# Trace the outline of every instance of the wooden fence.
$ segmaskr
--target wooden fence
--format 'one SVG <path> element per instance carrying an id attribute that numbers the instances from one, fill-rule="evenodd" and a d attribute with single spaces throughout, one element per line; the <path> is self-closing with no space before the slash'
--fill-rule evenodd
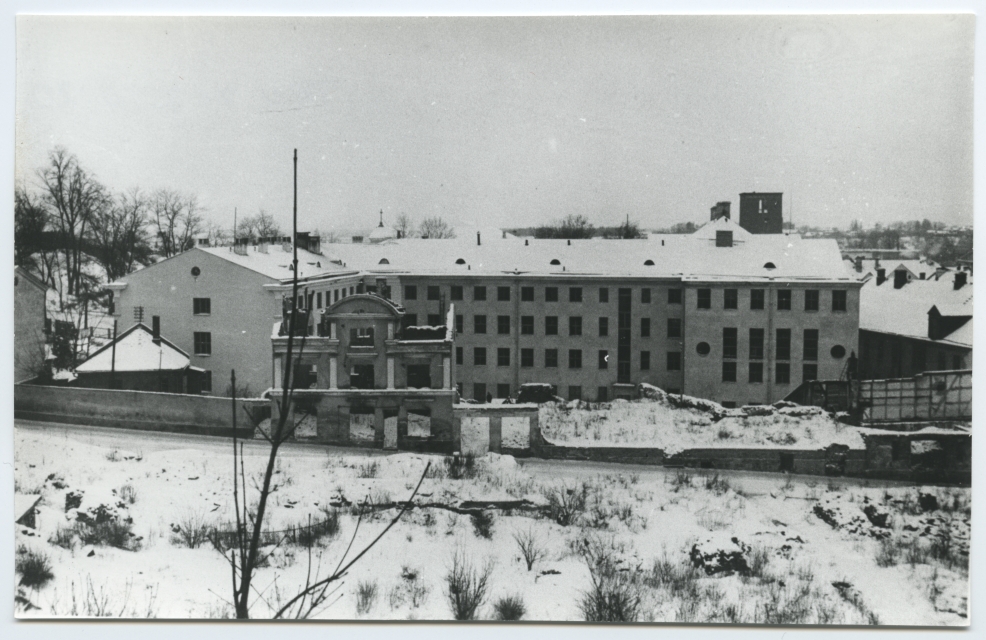
<path id="1" fill-rule="evenodd" d="M 972 417 L 972 370 L 927 371 L 910 378 L 861 381 L 859 400 L 863 423 L 926 421 L 970 421 Z"/>

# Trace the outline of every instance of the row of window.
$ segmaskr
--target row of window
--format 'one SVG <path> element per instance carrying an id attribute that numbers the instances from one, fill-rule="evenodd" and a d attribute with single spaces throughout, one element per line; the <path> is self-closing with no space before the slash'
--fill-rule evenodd
<path id="1" fill-rule="evenodd" d="M 305 296 L 301 296 L 298 306 L 301 308 L 320 309 L 325 308 L 345 297 L 355 295 L 356 289 L 354 285 L 347 288 L 345 287 L 329 291 L 308 292 L 306 301 Z"/>
<path id="2" fill-rule="evenodd" d="M 750 328 L 748 335 L 748 356 L 750 360 L 764 360 L 765 329 L 760 328 Z M 785 328 L 776 328 L 775 355 L 775 360 L 791 360 L 791 329 Z M 802 358 L 806 360 L 818 360 L 819 333 L 818 329 L 803 329 Z M 736 359 L 738 355 L 738 328 L 723 328 L 722 359 Z M 697 350 L 702 355 L 708 355 L 709 351 L 701 348 Z M 707 343 L 699 343 L 707 346 Z"/>
<path id="3" fill-rule="evenodd" d="M 500 302 L 511 301 L 512 286 L 503 286 L 489 287 L 482 285 L 474 285 L 472 289 L 472 301 L 486 301 L 491 299 L 489 289 L 495 290 L 495 299 Z M 560 302 L 559 287 L 543 287 L 543 302 Z M 425 293 L 427 300 L 437 301 L 443 299 L 442 288 L 438 285 L 427 285 Z M 584 287 L 568 287 L 568 302 L 579 303 L 584 301 Z M 465 287 L 461 285 L 451 285 L 448 298 L 452 301 L 464 301 Z M 520 293 L 522 302 L 535 302 L 535 286 L 521 286 Z M 404 300 L 417 300 L 419 294 L 417 285 L 404 285 Z M 668 304 L 682 304 L 682 289 L 668 289 Z M 640 303 L 649 304 L 652 300 L 652 289 L 643 287 L 640 291 Z M 598 291 L 598 302 L 603 303 L 609 303 L 609 288 L 601 287 Z"/>
<path id="4" fill-rule="evenodd" d="M 666 355 L 666 370 L 671 371 L 680 371 L 682 366 L 682 353 L 675 351 L 668 351 Z M 583 365 L 583 349 L 568 349 L 568 369 L 581 369 Z M 547 368 L 559 368 L 559 349 L 544 349 L 543 358 L 543 366 Z M 520 367 L 525 368 L 535 367 L 535 348 L 520 348 Z M 496 366 L 507 367 L 511 366 L 511 348 L 496 348 Z M 473 366 L 484 366 L 488 364 L 487 347 L 473 347 Z M 603 370 L 609 369 L 611 358 L 608 350 L 599 350 L 597 363 L 598 369 Z M 641 370 L 651 370 L 651 351 L 640 351 L 639 366 Z M 464 347 L 456 347 L 455 356 L 457 365 L 464 365 Z"/>
<path id="5" fill-rule="evenodd" d="M 819 311 L 821 291 L 816 289 L 808 289 L 803 291 L 804 295 L 804 311 Z M 847 312 L 847 290 L 831 290 L 831 308 L 833 312 Z M 777 294 L 777 309 L 783 311 L 793 309 L 794 291 L 789 289 L 778 289 Z M 765 310 L 766 289 L 750 289 L 750 310 Z M 723 290 L 723 309 L 738 309 L 739 303 L 739 289 L 727 288 Z M 698 288 L 697 293 L 697 309 L 712 309 L 712 288 Z"/>
<path id="6" fill-rule="evenodd" d="M 473 398 L 480 402 L 485 402 L 495 397 L 505 399 L 510 397 L 511 388 L 509 383 L 499 383 L 488 385 L 485 383 L 472 383 L 472 390 Z M 567 388 L 567 400 L 580 400 L 584 399 L 581 385 L 569 385 Z M 600 386 L 597 390 L 596 402 L 605 402 L 609 401 L 608 387 Z M 464 397 L 464 385 L 462 382 L 455 384 L 460 397 Z M 555 394 L 559 391 L 555 388 Z M 676 393 L 678 391 L 669 391 Z"/>
<path id="7" fill-rule="evenodd" d="M 803 291 L 804 311 L 819 311 L 820 307 L 821 289 L 808 289 Z M 831 308 L 833 312 L 847 312 L 847 290 L 831 290 Z M 789 310 L 793 308 L 794 290 L 780 288 L 777 292 L 777 310 Z M 726 287 L 723 291 L 723 309 L 739 309 L 739 289 Z M 750 310 L 764 310 L 766 305 L 766 289 L 750 289 Z M 712 288 L 698 288 L 697 293 L 697 309 L 712 309 Z M 584 291 L 582 287 L 568 287 L 568 302 L 581 303 L 584 299 Z M 670 287 L 667 291 L 667 304 L 682 304 L 682 289 Z M 543 302 L 559 302 L 559 287 L 545 287 L 543 291 Z M 472 301 L 488 301 L 488 287 L 481 285 L 474 285 Z M 440 285 L 426 285 L 426 300 L 442 300 L 442 293 Z M 496 300 L 501 302 L 510 301 L 512 288 L 508 286 L 491 287 L 496 290 Z M 451 285 L 448 298 L 453 301 L 464 301 L 464 287 L 460 285 Z M 531 286 L 520 287 L 521 302 L 535 302 L 535 287 Z M 404 300 L 418 300 L 418 285 L 404 285 Z M 644 304 L 652 303 L 651 288 L 641 288 L 640 293 L 640 302 Z M 598 290 L 598 302 L 609 303 L 609 289 L 601 286 Z"/>
<path id="8" fill-rule="evenodd" d="M 681 318 L 667 318 L 666 337 L 671 338 L 680 338 L 682 334 Z M 569 316 L 568 321 L 568 335 L 573 336 L 583 335 L 583 318 L 579 316 Z M 545 316 L 544 335 L 559 335 L 559 316 Z M 478 314 L 473 317 L 473 333 L 480 334 L 486 334 L 488 325 L 486 315 Z M 521 335 L 533 335 L 535 331 L 535 316 L 521 316 Z M 498 334 L 510 334 L 511 328 L 511 315 L 500 315 L 496 317 Z M 599 317 L 597 326 L 599 337 L 605 337 L 609 335 L 609 317 Z M 651 318 L 640 318 L 640 337 L 644 338 L 651 337 Z M 455 318 L 456 333 L 464 333 L 464 315 L 458 314 Z M 416 314 L 406 314 L 405 321 L 409 326 L 414 326 L 417 319 Z M 441 323 L 439 314 L 429 314 L 429 324 Z"/>
<path id="9" fill-rule="evenodd" d="M 747 383 L 764 383 L 764 362 L 748 362 Z M 790 362 L 778 362 L 775 366 L 775 373 L 774 382 L 778 384 L 790 384 Z M 722 366 L 722 382 L 737 382 L 737 361 L 723 361 Z M 803 363 L 802 368 L 802 382 L 817 380 L 818 372 L 816 363 Z"/>

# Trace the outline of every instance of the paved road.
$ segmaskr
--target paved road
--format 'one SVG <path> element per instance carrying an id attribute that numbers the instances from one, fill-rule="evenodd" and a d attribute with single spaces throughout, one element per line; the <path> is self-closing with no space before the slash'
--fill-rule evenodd
<path id="1" fill-rule="evenodd" d="M 231 448 L 231 439 L 210 436 L 122 429 L 15 420 L 15 429 L 25 432 L 41 431 L 93 445 L 142 452 L 187 449 L 222 451 L 228 452 Z M 678 473 L 677 469 L 651 465 L 627 464 L 564 460 L 518 459 L 519 464 L 530 473 L 540 476 L 574 481 L 578 478 L 600 474 L 638 474 L 643 478 L 664 477 Z M 718 471 L 692 469 L 689 473 L 719 474 L 728 478 L 733 485 L 751 493 L 765 493 L 775 490 L 789 481 L 800 485 L 835 484 L 842 486 L 864 486 L 875 487 L 908 486 L 914 483 L 850 478 L 831 479 L 823 477 L 726 470 Z M 381 456 L 390 454 L 381 450 L 349 448 L 315 444 L 287 443 L 281 448 L 281 455 L 288 457 L 334 457 L 356 455 Z M 243 441 L 245 455 L 264 455 L 268 450 L 268 444 L 261 439 Z"/>

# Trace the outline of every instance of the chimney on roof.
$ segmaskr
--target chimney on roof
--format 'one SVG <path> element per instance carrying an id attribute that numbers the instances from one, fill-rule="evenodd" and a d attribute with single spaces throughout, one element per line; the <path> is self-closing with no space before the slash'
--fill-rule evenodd
<path id="1" fill-rule="evenodd" d="M 877 268 L 876 271 L 877 276 L 876 285 L 879 286 L 887 280 L 886 275 L 886 268 Z"/>
<path id="2" fill-rule="evenodd" d="M 855 261 L 855 270 L 857 273 L 861 273 L 863 269 L 863 256 L 856 256 Z"/>
<path id="3" fill-rule="evenodd" d="M 570 246 L 571 246 L 571 241 L 569 238 L 567 241 L 567 245 Z"/>
<path id="4" fill-rule="evenodd" d="M 396 237 L 398 239 L 402 239 L 402 232 L 401 230 L 397 230 L 396 233 L 397 234 Z"/>
<path id="5" fill-rule="evenodd" d="M 908 280 L 908 272 L 902 269 L 894 270 L 894 288 L 899 289 L 903 287 L 907 284 Z"/>
<path id="6" fill-rule="evenodd" d="M 528 238 L 527 240 L 525 237 L 525 246 L 528 246 L 529 244 Z"/>
<path id="7" fill-rule="evenodd" d="M 478 230 L 477 232 L 477 246 L 480 246 L 481 244 L 481 234 Z"/>
<path id="8" fill-rule="evenodd" d="M 965 286 L 967 282 L 967 273 L 963 271 L 959 271 L 955 273 L 953 288 L 954 286 L 954 290 L 958 290 Z"/>
<path id="9" fill-rule="evenodd" d="M 721 217 L 728 219 L 730 219 L 730 211 L 731 203 L 727 201 L 716 202 L 716 205 L 711 208 L 710 220 L 714 221 Z"/>
<path id="10" fill-rule="evenodd" d="M 503 230 L 502 233 L 502 238 L 505 239 L 507 234 L 506 230 Z"/>
<path id="11" fill-rule="evenodd" d="M 160 316 L 152 316 L 152 339 L 155 345 L 160 345 L 161 341 L 160 330 Z"/>

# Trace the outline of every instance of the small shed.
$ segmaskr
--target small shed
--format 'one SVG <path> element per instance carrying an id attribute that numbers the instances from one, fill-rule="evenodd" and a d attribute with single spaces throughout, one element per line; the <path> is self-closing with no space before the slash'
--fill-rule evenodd
<path id="1" fill-rule="evenodd" d="M 73 385 L 81 387 L 199 394 L 203 391 L 207 374 L 203 370 L 191 367 L 188 354 L 163 337 L 154 335 L 151 329 L 142 323 L 137 323 L 118 336 L 116 340 L 102 347 L 76 368 L 77 379 Z"/>

